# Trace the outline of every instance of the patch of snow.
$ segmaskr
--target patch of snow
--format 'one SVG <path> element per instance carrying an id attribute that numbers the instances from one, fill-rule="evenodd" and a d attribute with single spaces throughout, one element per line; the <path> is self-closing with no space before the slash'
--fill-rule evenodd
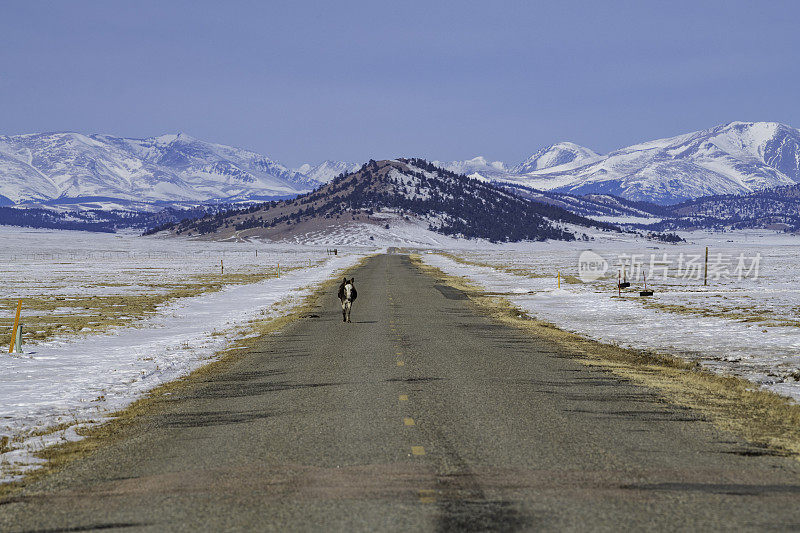
<path id="1" fill-rule="evenodd" d="M 50 232 L 1 228 L 5 243 L 17 242 L 21 248 L 16 255 L 0 256 L 0 270 L 16 272 L 7 278 L 6 295 L 12 298 L 35 298 L 39 293 L 84 296 L 88 294 L 108 295 L 131 288 L 124 285 L 147 280 L 152 266 L 162 266 L 153 273 L 167 283 L 183 269 L 218 269 L 221 254 L 226 252 L 226 270 L 239 271 L 255 260 L 253 250 L 259 248 L 261 269 L 276 265 L 304 267 L 287 271 L 280 277 L 243 285 L 226 285 L 222 290 L 174 300 L 158 309 L 156 315 L 100 333 L 65 334 L 40 342 L 24 342 L 22 355 L 0 357 L 0 436 L 10 436 L 13 450 L 0 455 L 0 482 L 12 480 L 41 462 L 32 455 L 44 446 L 77 438 L 76 426 L 106 421 L 107 417 L 161 384 L 180 377 L 205 364 L 240 339 L 253 335 L 253 323 L 288 313 L 321 282 L 334 277 L 369 253 L 370 249 L 350 249 L 340 246 L 338 256 L 328 256 L 322 248 L 257 243 L 232 245 L 186 241 L 89 234 L 78 232 Z M 69 428 L 42 436 L 29 436 L 34 432 L 66 423 Z M 56 312 L 70 311 L 68 296 Z M 11 310 L 5 309 L 3 315 L 9 318 Z M 29 312 L 23 308 L 23 323 Z M 103 280 L 114 282 L 104 287 Z"/>
<path id="2" fill-rule="evenodd" d="M 696 361 L 713 372 L 740 376 L 773 391 L 800 401 L 800 324 L 796 316 L 800 293 L 796 283 L 800 277 L 800 244 L 797 237 L 766 232 L 680 233 L 691 242 L 678 245 L 667 245 L 619 238 L 591 243 L 592 250 L 610 260 L 610 271 L 597 282 L 571 284 L 562 280 L 561 291 L 557 290 L 556 274 L 577 276 L 578 255 L 589 246 L 585 243 L 531 243 L 513 253 L 499 249 L 491 249 L 457 252 L 470 260 L 497 266 L 482 266 L 460 263 L 438 254 L 425 254 L 422 260 L 452 275 L 463 276 L 493 292 L 507 293 L 506 298 L 532 316 L 566 330 L 603 342 L 639 349 L 652 350 Z M 641 275 L 634 279 L 632 288 L 619 299 L 616 286 L 618 265 L 612 259 L 620 255 L 638 255 L 649 263 L 651 256 L 660 261 L 666 253 L 673 261 L 683 254 L 685 258 L 702 256 L 705 245 L 709 245 L 712 267 L 716 256 L 736 258 L 741 252 L 747 257 L 761 256 L 759 278 L 713 278 L 706 288 L 701 280 L 680 278 L 672 263 L 667 277 L 648 278 L 648 288 L 654 289 L 655 295 L 649 298 L 637 296 L 642 284 Z M 505 267 L 531 272 L 532 277 L 509 273 Z"/>

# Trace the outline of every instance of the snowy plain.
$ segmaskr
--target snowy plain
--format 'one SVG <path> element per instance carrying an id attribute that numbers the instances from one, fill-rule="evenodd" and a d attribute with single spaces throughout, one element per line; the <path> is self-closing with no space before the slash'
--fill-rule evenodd
<path id="1" fill-rule="evenodd" d="M 587 243 L 535 243 L 503 249 L 451 250 L 450 257 L 433 252 L 423 254 L 423 261 L 449 274 L 462 276 L 491 291 L 497 292 L 533 317 L 598 341 L 677 356 L 693 361 L 714 372 L 739 376 L 780 394 L 800 401 L 800 237 L 752 231 L 729 233 L 683 233 L 688 242 L 674 245 L 607 235 L 595 235 L 595 240 Z M 608 262 L 608 270 L 602 278 L 585 282 L 578 279 L 580 254 L 590 249 Z M 632 286 L 618 294 L 617 280 L 623 263 L 627 265 L 627 276 Z M 709 285 L 703 285 L 704 247 L 709 246 Z M 649 272 L 648 288 L 655 290 L 651 298 L 638 295 Z M 740 280 L 737 269 L 741 257 L 744 267 Z M 558 272 L 563 278 L 558 289 Z"/>
<path id="2" fill-rule="evenodd" d="M 424 261 L 448 273 L 463 276 L 504 297 L 536 318 L 599 341 L 683 357 L 716 372 L 738 375 L 769 389 L 800 401 L 800 238 L 771 232 L 683 233 L 688 242 L 670 245 L 616 233 L 594 232 L 591 241 L 494 244 L 479 240 L 459 240 L 428 231 L 426 222 L 409 222 L 394 213 L 383 213 L 384 221 L 298 236 L 294 243 L 215 242 L 0 227 L 0 271 L 5 281 L 0 325 L 8 330 L 17 297 L 28 303 L 47 297 L 60 299 L 57 307 L 44 311 L 23 307 L 23 318 L 42 312 L 50 322 L 97 311 L 76 306 L 74 298 L 153 294 L 219 275 L 221 259 L 227 273 L 245 280 L 189 297 L 170 299 L 153 313 L 129 317 L 113 327 L 95 331 L 67 331 L 24 345 L 25 354 L 0 357 L 0 439 L 7 435 L 11 449 L 0 455 L 0 482 L 14 479 L 41 462 L 34 454 L 45 446 L 77 438 L 76 428 L 101 421 L 158 385 L 176 379 L 214 359 L 217 354 L 253 334 L 252 322 L 287 314 L 318 283 L 332 277 L 370 253 L 392 246 L 421 250 Z M 590 249 L 609 264 L 604 276 L 584 282 L 579 279 L 579 256 Z M 741 255 L 749 262 L 759 257 L 757 277 L 750 270 L 741 280 L 735 276 L 736 258 Z M 711 270 L 708 286 L 704 286 L 697 261 L 709 246 Z M 622 261 L 633 287 L 617 296 L 617 276 Z M 270 276 L 251 283 L 247 275 L 276 271 L 278 262 L 284 271 L 280 278 Z M 638 296 L 645 273 L 654 297 Z M 326 249 L 338 244 L 339 256 L 328 256 Z"/>
<path id="3" fill-rule="evenodd" d="M 5 453 L 0 453 L 0 482 L 13 480 L 42 461 L 33 455 L 45 446 L 79 438 L 75 430 L 87 424 L 98 423 L 160 384 L 179 378 L 210 361 L 242 339 L 253 335 L 253 322 L 285 315 L 318 285 L 348 268 L 375 249 L 341 249 L 335 256 L 318 247 L 256 243 L 207 243 L 195 241 L 59 231 L 41 231 L 2 227 L 0 233 L 4 251 L 0 256 L 0 272 L 6 277 L 5 296 L 26 301 L 55 294 L 65 296 L 64 315 L 78 311 L 69 306 L 69 295 L 133 294 L 159 289 L 165 278 L 177 286 L 191 275 L 207 275 L 219 272 L 222 256 L 227 273 L 273 269 L 279 262 L 284 273 L 253 283 L 231 284 L 190 297 L 171 299 L 147 317 L 132 317 L 128 324 L 96 332 L 71 332 L 23 345 L 24 354 L 0 356 L 0 439 L 8 436 Z M 14 309 L 1 309 L 7 326 Z"/>

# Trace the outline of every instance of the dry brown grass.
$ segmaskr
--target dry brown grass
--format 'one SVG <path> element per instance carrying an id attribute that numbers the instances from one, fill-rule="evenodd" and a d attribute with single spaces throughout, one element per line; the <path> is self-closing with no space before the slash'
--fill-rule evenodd
<path id="1" fill-rule="evenodd" d="M 765 326 L 783 326 L 800 327 L 800 320 L 793 320 L 785 318 L 778 319 L 766 310 L 759 310 L 752 307 L 745 307 L 715 303 L 711 306 L 705 307 L 661 303 L 656 300 L 648 300 L 636 299 L 646 308 L 687 315 L 722 318 L 744 322 L 760 323 Z"/>
<path id="2" fill-rule="evenodd" d="M 686 315 L 708 317 L 714 317 L 747 322 L 759 323 L 766 327 L 778 327 L 783 326 L 800 327 L 800 320 L 794 320 L 787 318 L 777 318 L 767 310 L 715 303 L 706 307 L 663 303 L 657 300 L 637 298 L 631 300 L 645 308 Z M 549 278 L 553 277 L 552 273 L 548 274 L 538 273 L 530 269 L 494 263 L 489 263 L 472 260 L 459 255 L 445 252 L 438 252 L 443 256 L 464 265 L 487 267 L 518 276 L 533 278 Z M 561 281 L 568 284 L 581 284 L 582 280 L 572 275 L 562 275 Z"/>
<path id="3" fill-rule="evenodd" d="M 180 298 L 196 296 L 208 292 L 216 292 L 229 285 L 251 284 L 276 277 L 274 269 L 255 272 L 234 272 L 227 274 L 204 274 L 191 276 L 184 280 L 167 283 L 147 283 L 148 293 L 133 293 L 128 295 L 90 296 L 82 297 L 42 295 L 23 299 L 23 340 L 28 341 L 44 341 L 59 335 L 93 334 L 115 327 L 130 325 L 155 314 L 158 308 Z M 0 347 L 10 345 L 12 319 L 0 320 Z M 0 298 L 0 308 L 15 309 L 18 300 L 9 298 Z M 68 314 L 52 314 L 55 309 L 68 308 L 74 311 Z M 281 274 L 304 267 L 281 268 Z M 112 286 L 104 281 L 100 286 Z"/>
<path id="4" fill-rule="evenodd" d="M 787 398 L 759 388 L 751 382 L 740 378 L 719 375 L 703 370 L 696 364 L 663 354 L 625 349 L 617 346 L 601 343 L 558 329 L 553 325 L 533 318 L 504 299 L 485 295 L 483 290 L 465 278 L 446 275 L 437 268 L 424 264 L 419 256 L 412 256 L 412 260 L 421 271 L 465 292 L 476 307 L 499 321 L 524 330 L 532 335 L 552 341 L 566 351 L 582 355 L 581 363 L 606 369 L 637 384 L 651 388 L 673 403 L 698 410 L 718 428 L 732 432 L 752 443 L 772 448 L 800 459 L 800 406 Z"/>
<path id="5" fill-rule="evenodd" d="M 518 267 L 514 267 L 502 264 L 490 263 L 472 260 L 466 258 L 458 255 L 446 252 L 436 252 L 441 255 L 461 264 L 473 266 L 487 267 L 514 275 L 531 278 L 551 278 L 556 279 L 556 276 L 552 272 L 548 273 L 537 272 L 529 268 Z M 570 284 L 578 284 L 583 283 L 576 276 L 565 274 L 561 274 L 561 281 Z"/>
<path id="6" fill-rule="evenodd" d="M 62 469 L 71 462 L 86 456 L 101 447 L 120 440 L 131 434 L 141 416 L 150 414 L 163 408 L 173 394 L 204 380 L 210 375 L 223 371 L 229 367 L 255 347 L 264 336 L 279 330 L 295 320 L 304 316 L 318 306 L 318 300 L 325 294 L 333 290 L 339 282 L 338 276 L 323 283 L 288 314 L 277 318 L 255 320 L 251 322 L 251 326 L 258 335 L 242 339 L 223 351 L 216 354 L 215 360 L 201 367 L 184 377 L 155 388 L 144 397 L 134 402 L 125 409 L 109 414 L 110 420 L 102 424 L 80 428 L 76 432 L 85 438 L 74 442 L 67 442 L 48 447 L 37 453 L 37 456 L 47 461 L 41 468 L 31 471 L 21 480 L 0 485 L 0 502 L 16 494 L 26 486 L 44 477 Z M 61 425 L 40 431 L 42 435 L 65 429 L 72 424 Z M 350 270 L 357 268 L 369 258 L 364 258 Z M 4 443 L 0 442 L 0 452 Z"/>

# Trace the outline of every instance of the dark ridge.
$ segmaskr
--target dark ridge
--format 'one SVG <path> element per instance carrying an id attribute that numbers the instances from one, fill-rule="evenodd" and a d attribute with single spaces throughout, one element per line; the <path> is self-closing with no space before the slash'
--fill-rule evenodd
<path id="1" fill-rule="evenodd" d="M 169 230 L 180 235 L 206 235 L 248 231 L 245 235 L 259 235 L 266 231 L 284 229 L 314 220 L 327 219 L 332 223 L 338 219 L 355 220 L 369 219 L 376 211 L 388 210 L 406 218 L 412 217 L 426 221 L 430 230 L 460 238 L 482 238 L 494 242 L 514 242 L 524 240 L 573 240 L 577 237 L 558 223 L 566 223 L 618 232 L 617 226 L 587 219 L 558 206 L 522 198 L 499 186 L 441 169 L 422 159 L 401 159 L 377 162 L 372 159 L 355 172 L 339 175 L 330 182 L 311 192 L 290 200 L 265 202 L 240 209 L 233 209 L 175 223 L 168 223 L 148 232 Z"/>
<path id="2" fill-rule="evenodd" d="M 704 229 L 728 230 L 733 229 L 772 229 L 780 231 L 793 232 L 800 230 L 800 184 L 757 191 L 743 195 L 721 195 L 709 196 L 673 205 L 668 207 L 668 218 L 657 223 L 640 227 L 655 231 Z"/>

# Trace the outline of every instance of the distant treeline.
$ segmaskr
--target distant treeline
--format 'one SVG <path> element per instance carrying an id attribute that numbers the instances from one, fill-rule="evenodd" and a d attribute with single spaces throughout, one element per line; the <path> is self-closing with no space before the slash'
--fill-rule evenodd
<path id="1" fill-rule="evenodd" d="M 113 233 L 115 229 L 113 224 L 108 221 L 90 221 L 83 219 L 76 220 L 74 214 L 64 214 L 43 209 L 29 208 L 24 209 L 8 207 L 0 207 L 0 225 L 6 225 L 35 228 L 87 231 Z"/>
<path id="2" fill-rule="evenodd" d="M 194 219 L 208 214 L 233 209 L 233 204 L 215 204 L 198 206 L 185 209 L 170 207 L 154 212 L 115 211 L 93 210 L 69 211 L 64 212 L 40 208 L 18 207 L 0 207 L 0 225 L 6 225 L 33 228 L 71 230 L 112 233 L 122 229 L 143 229 L 178 222 L 187 218 Z M 144 232 L 150 234 L 153 230 Z"/>
<path id="3" fill-rule="evenodd" d="M 723 230 L 732 229 L 781 228 L 787 231 L 800 231 L 800 185 L 791 185 L 758 191 L 744 195 L 722 195 L 710 196 L 669 206 L 667 218 L 658 223 L 642 227 L 658 231 L 674 229 L 710 229 Z"/>

